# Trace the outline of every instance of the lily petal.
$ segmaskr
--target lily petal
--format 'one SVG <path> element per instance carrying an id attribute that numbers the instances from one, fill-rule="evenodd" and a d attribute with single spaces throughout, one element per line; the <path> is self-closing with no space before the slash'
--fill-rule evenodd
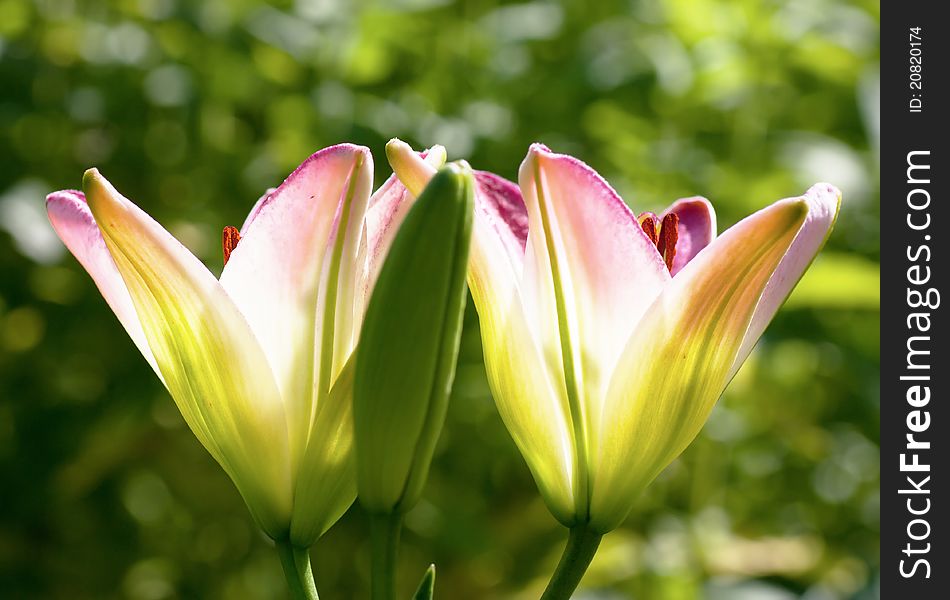
<path id="1" fill-rule="evenodd" d="M 626 516 L 636 495 L 693 440 L 728 382 L 731 369 L 759 297 L 807 218 L 809 208 L 803 199 L 781 200 L 738 223 L 698 254 L 669 284 L 655 301 L 631 337 L 618 364 L 604 405 L 602 420 L 604 425 L 596 451 L 591 514 L 593 528 L 606 532 L 616 527 Z"/>
<path id="2" fill-rule="evenodd" d="M 437 170 L 446 162 L 446 151 L 443 146 L 437 145 L 426 151 L 421 153 L 414 152 L 409 145 L 401 140 L 394 138 L 387 143 L 386 150 L 387 158 L 395 172 L 399 174 L 400 181 L 407 187 L 413 196 L 419 196 Z"/>
<path id="3" fill-rule="evenodd" d="M 314 425 L 298 473 L 290 535 L 291 542 L 298 547 L 309 547 L 342 516 L 356 498 L 356 477 L 353 453 L 353 431 L 352 402 L 354 361 L 351 357 L 339 376 L 326 399 L 317 405 Z"/>
<path id="4" fill-rule="evenodd" d="M 393 139 L 387 146 L 387 154 L 391 145 L 404 147 L 417 163 L 405 176 L 413 175 L 415 179 L 410 180 L 414 189 L 408 190 L 404 182 L 394 174 L 388 178 L 370 199 L 366 215 L 366 228 L 368 273 L 365 283 L 365 305 L 393 240 L 414 201 L 430 179 L 445 162 L 446 158 L 445 148 L 437 145 L 421 153 L 415 153 L 406 143 Z"/>
<path id="5" fill-rule="evenodd" d="M 327 396 L 354 350 L 358 340 L 363 313 L 357 310 L 357 298 L 362 290 L 362 281 L 365 270 L 365 256 L 361 253 L 366 244 L 361 240 L 365 230 L 365 212 L 372 188 L 373 170 L 373 161 L 368 149 L 360 148 L 365 154 L 357 163 L 347 183 L 347 187 L 335 219 L 321 278 L 317 326 L 317 339 L 322 350 L 313 372 L 317 374 L 317 392 L 320 398 Z"/>
<path id="6" fill-rule="evenodd" d="M 245 235 L 250 225 L 260 212 L 261 207 L 264 206 L 271 194 L 275 192 L 277 188 L 268 188 L 262 196 L 256 201 L 245 220 L 240 229 L 239 232 L 242 237 Z"/>
<path id="7" fill-rule="evenodd" d="M 547 505 L 557 519 L 568 526 L 574 523 L 573 483 L 575 462 L 568 408 L 562 385 L 553 379 L 553 374 L 546 364 L 538 342 L 528 328 L 520 290 L 528 228 L 528 215 L 519 188 L 514 184 L 489 172 L 476 172 L 475 220 L 469 266 L 468 283 L 479 317 L 484 357 L 489 384 L 500 414 L 526 462 Z"/>
<path id="8" fill-rule="evenodd" d="M 555 381 L 564 381 L 578 463 L 575 469 L 575 498 L 579 515 L 585 517 L 589 492 L 586 480 L 588 440 L 597 435 L 602 402 L 612 370 L 629 336 L 649 305 L 671 279 L 664 262 L 628 207 L 603 178 L 581 161 L 567 155 L 555 154 L 539 143 L 532 145 L 519 173 L 519 182 L 528 211 L 529 229 L 521 291 L 525 313 Z"/>
<path id="9" fill-rule="evenodd" d="M 491 391 L 502 419 L 525 460 L 549 509 L 558 520 L 569 526 L 574 524 L 575 518 L 573 486 L 575 463 L 569 412 L 562 384 L 556 380 L 548 367 L 537 340 L 529 331 L 517 284 L 515 269 L 491 227 L 484 222 L 484 217 L 476 210 L 468 277 L 469 288 L 478 313 L 486 371 Z"/>
<path id="10" fill-rule="evenodd" d="M 366 231 L 365 236 L 367 244 L 365 249 L 367 273 L 364 284 L 364 308 L 368 300 L 391 243 L 402 221 L 412 205 L 413 196 L 395 175 L 391 175 L 371 197 L 368 206 L 365 219 Z"/>
<path id="11" fill-rule="evenodd" d="M 475 171 L 476 191 L 476 210 L 501 243 L 512 264 L 517 265 L 518 274 L 523 264 L 525 248 L 527 242 L 529 225 L 527 211 L 519 186 L 501 177 L 486 171 Z"/>
<path id="12" fill-rule="evenodd" d="M 819 252 L 830 234 L 836 220 L 840 208 L 841 194 L 837 188 L 827 183 L 818 183 L 811 187 L 802 198 L 808 207 L 808 214 L 801 229 L 769 281 L 757 305 L 751 322 L 744 336 L 742 345 L 736 357 L 729 378 L 736 373 L 750 353 L 765 329 Z"/>
<path id="13" fill-rule="evenodd" d="M 716 217 L 713 207 L 707 199 L 699 196 L 677 200 L 659 217 L 660 222 L 668 214 L 676 214 L 678 218 L 678 236 L 671 273 L 674 277 L 693 257 L 716 238 Z"/>
<path id="14" fill-rule="evenodd" d="M 355 281 L 354 268 L 340 266 L 354 264 L 373 171 L 372 157 L 365 147 L 343 144 L 321 150 L 306 160 L 275 190 L 267 195 L 255 206 L 238 243 L 221 275 L 221 284 L 246 318 L 269 360 L 286 408 L 294 469 L 308 439 L 317 401 L 315 364 L 321 365 L 322 332 L 330 339 L 325 375 L 331 383 L 355 344 L 351 296 Z M 333 305 L 329 310 L 330 323 L 325 322 L 328 302 Z"/>
<path id="15" fill-rule="evenodd" d="M 272 537 L 286 535 L 292 500 L 286 422 L 278 390 L 265 355 L 236 305 L 204 265 L 147 214 L 121 195 L 94 169 L 85 172 L 83 185 L 88 204 L 128 290 L 146 338 L 167 387 L 192 431 L 232 478 L 260 526 Z"/>
<path id="16" fill-rule="evenodd" d="M 480 213 L 486 225 L 490 225 L 512 262 L 518 264 L 518 274 L 522 264 L 528 229 L 527 212 L 518 185 L 487 171 L 475 171 L 475 196 L 476 213 Z M 437 146 L 418 154 L 406 143 L 394 138 L 386 146 L 387 157 L 394 171 L 394 175 L 377 193 L 380 201 L 371 201 L 371 214 L 380 205 L 394 204 L 398 202 L 388 191 L 389 184 L 396 176 L 411 194 L 418 196 L 445 161 L 445 148 Z M 398 228 L 398 223 L 392 224 L 392 220 L 379 219 L 373 227 L 378 230 Z M 403 217 L 409 208 L 402 208 Z M 395 233 L 390 231 L 389 238 L 394 237 Z"/>
<path id="17" fill-rule="evenodd" d="M 92 278 L 100 292 L 136 346 L 159 377 L 164 382 L 159 368 L 149 346 L 128 290 L 109 251 L 82 192 L 71 190 L 64 190 L 47 195 L 47 212 L 52 225 L 60 238 Z"/>
<path id="18" fill-rule="evenodd" d="M 626 204 L 594 170 L 573 157 L 553 153 L 540 144 L 534 144 L 520 169 L 520 183 L 530 222 L 525 262 L 526 271 L 523 282 L 527 314 L 536 314 L 547 322 L 537 322 L 535 326 L 540 338 L 560 336 L 559 329 L 571 331 L 576 370 L 592 384 L 607 375 L 597 372 L 598 367 L 609 374 L 636 323 L 670 277 L 663 261 Z M 555 294 L 563 294 L 567 323 L 558 323 Z M 562 340 L 554 339 L 544 342 L 559 354 Z"/>

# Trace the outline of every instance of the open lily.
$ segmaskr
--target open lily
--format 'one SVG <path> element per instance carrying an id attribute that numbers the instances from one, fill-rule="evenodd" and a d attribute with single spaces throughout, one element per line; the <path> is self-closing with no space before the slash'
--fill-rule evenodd
<path id="1" fill-rule="evenodd" d="M 366 304 L 410 195 L 393 176 L 370 198 L 374 164 L 367 148 L 345 144 L 323 149 L 310 157 L 279 187 L 259 199 L 241 229 L 224 228 L 225 265 L 220 279 L 160 225 L 121 194 L 93 168 L 83 177 L 83 191 L 59 191 L 47 196 L 48 213 L 56 233 L 91 276 L 110 307 L 174 399 L 190 429 L 236 484 L 258 525 L 287 552 L 284 568 L 309 573 L 306 550 L 355 500 L 355 471 L 352 454 L 352 360 Z M 436 147 L 425 158 L 434 169 L 444 163 L 445 151 Z M 316 590 L 301 590 L 304 597 Z"/>
<path id="2" fill-rule="evenodd" d="M 661 215 L 633 213 L 606 181 L 584 163 L 535 143 L 520 168 L 519 187 L 488 174 L 477 175 L 476 212 L 468 282 L 479 314 L 488 381 L 503 419 L 521 451 L 551 512 L 572 531 L 566 552 L 545 597 L 568 597 L 584 572 L 602 534 L 619 526 L 631 509 L 638 494 L 695 438 L 722 392 L 830 234 L 840 206 L 840 194 L 831 184 L 816 184 L 802 196 L 779 201 L 751 215 L 717 236 L 714 208 L 703 197 L 678 200 Z M 410 189 L 435 172 L 405 146 L 388 150 L 394 170 Z"/>

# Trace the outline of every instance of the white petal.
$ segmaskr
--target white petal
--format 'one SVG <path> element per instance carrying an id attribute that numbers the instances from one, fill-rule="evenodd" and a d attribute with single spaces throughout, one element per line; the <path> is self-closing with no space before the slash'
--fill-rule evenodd
<path id="1" fill-rule="evenodd" d="M 367 148 L 340 144 L 315 153 L 257 205 L 222 274 L 221 284 L 248 321 L 269 360 L 286 407 L 294 465 L 302 454 L 308 438 L 318 396 L 328 393 L 329 383 L 317 392 L 323 335 L 327 335 L 326 376 L 330 383 L 354 346 L 352 291 L 357 271 L 362 271 L 355 258 L 373 171 L 372 159 Z M 326 327 L 329 300 L 330 322 Z"/>
<path id="2" fill-rule="evenodd" d="M 627 345 L 614 373 L 603 409 L 603 426 L 595 453 L 591 516 L 595 528 L 607 532 L 621 523 L 639 492 L 693 440 L 728 382 L 730 370 L 761 293 L 804 222 L 807 211 L 801 200 L 780 201 L 738 223 L 704 249 L 677 274 L 649 308 Z"/>
<path id="3" fill-rule="evenodd" d="M 161 373 L 146 339 L 127 288 L 108 249 L 82 192 L 67 190 L 53 193 L 47 197 L 47 209 L 50 220 L 59 237 L 92 278 L 103 297 L 143 356 L 161 380 Z"/>
<path id="4" fill-rule="evenodd" d="M 132 299 L 144 333 L 166 385 L 191 429 L 234 481 L 259 524 L 270 536 L 284 536 L 289 525 L 292 496 L 286 421 L 280 397 L 265 356 L 239 310 L 215 278 L 198 259 L 138 207 L 123 197 L 93 169 L 84 176 L 84 188 L 89 206 Z"/>
<path id="5" fill-rule="evenodd" d="M 807 203 L 808 211 L 805 221 L 791 246 L 770 279 L 756 307 L 754 315 L 744 336 L 742 346 L 737 355 L 730 373 L 730 377 L 736 373 L 750 353 L 767 326 L 812 262 L 830 234 L 836 220 L 840 208 L 841 194 L 839 190 L 830 184 L 820 183 L 811 187 L 802 198 Z"/>

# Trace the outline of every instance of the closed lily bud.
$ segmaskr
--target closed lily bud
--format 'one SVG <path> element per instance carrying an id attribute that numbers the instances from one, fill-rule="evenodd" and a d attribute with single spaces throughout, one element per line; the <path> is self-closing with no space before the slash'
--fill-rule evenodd
<path id="1" fill-rule="evenodd" d="M 353 407 L 358 493 L 361 502 L 370 513 L 402 513 L 417 503 L 444 420 L 454 375 L 466 296 L 466 275 L 473 217 L 473 177 L 468 165 L 455 163 L 442 168 L 426 186 L 403 221 L 380 272 L 366 312 L 356 356 L 354 380 Z"/>

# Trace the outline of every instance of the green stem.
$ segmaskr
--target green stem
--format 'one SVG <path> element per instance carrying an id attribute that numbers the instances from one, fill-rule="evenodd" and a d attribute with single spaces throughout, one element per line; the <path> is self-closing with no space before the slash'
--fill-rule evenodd
<path id="1" fill-rule="evenodd" d="M 291 595 L 294 600 L 319 600 L 312 573 L 308 548 L 302 548 L 292 545 L 288 540 L 276 541 L 276 546 L 287 582 L 290 589 Z"/>
<path id="2" fill-rule="evenodd" d="M 588 523 L 571 527 L 566 547 L 547 587 L 542 595 L 540 600 L 568 600 L 578 585 L 590 564 L 596 552 L 603 535 L 590 530 Z"/>
<path id="3" fill-rule="evenodd" d="M 371 600 L 395 600 L 395 568 L 402 522 L 402 514 L 390 513 L 370 515 L 370 530 L 372 550 L 371 561 L 372 566 L 371 589 Z"/>

